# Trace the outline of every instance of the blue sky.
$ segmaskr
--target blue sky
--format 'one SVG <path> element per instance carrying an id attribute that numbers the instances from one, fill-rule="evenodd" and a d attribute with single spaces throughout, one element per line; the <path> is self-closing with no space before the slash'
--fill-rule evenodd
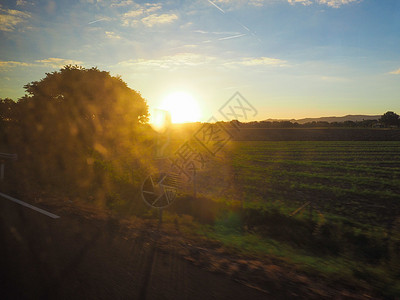
<path id="1" fill-rule="evenodd" d="M 400 0 L 256 0 L 134 1 L 129 0 L 101 1 L 90 0 L 38 1 L 0 1 L 0 97 L 20 98 L 24 93 L 23 84 L 44 78 L 46 72 L 52 72 L 67 64 L 79 64 L 85 67 L 98 67 L 122 78 L 132 88 L 142 93 L 151 108 L 157 107 L 165 97 L 174 92 L 184 91 L 192 95 L 199 103 L 205 121 L 238 90 L 258 111 L 257 120 L 272 118 L 294 118 L 357 114 L 381 114 L 389 110 L 400 112 Z"/>

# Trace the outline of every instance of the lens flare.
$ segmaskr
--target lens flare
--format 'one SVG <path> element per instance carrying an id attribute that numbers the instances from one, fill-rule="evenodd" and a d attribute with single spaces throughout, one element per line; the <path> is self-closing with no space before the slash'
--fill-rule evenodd
<path id="1" fill-rule="evenodd" d="M 160 109 L 154 109 L 152 115 L 151 113 L 150 123 L 154 130 L 161 133 L 165 131 L 171 123 L 171 115 L 169 111 Z"/>

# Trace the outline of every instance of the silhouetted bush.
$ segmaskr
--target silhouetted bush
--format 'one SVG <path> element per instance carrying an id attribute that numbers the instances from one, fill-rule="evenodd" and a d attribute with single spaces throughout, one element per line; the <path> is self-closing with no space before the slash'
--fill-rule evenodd
<path id="1" fill-rule="evenodd" d="M 101 71 L 96 68 L 87 69 L 77 66 L 66 66 L 60 70 L 48 74 L 41 80 L 32 82 L 24 86 L 27 94 L 16 102 L 6 99 L 0 101 L 0 138 L 7 141 L 7 151 L 18 153 L 17 167 L 18 171 L 17 181 L 37 182 L 41 187 L 76 195 L 90 194 L 108 206 L 119 206 L 129 200 L 123 200 L 124 195 L 120 195 L 121 199 L 114 197 L 121 187 L 127 184 L 134 186 L 137 194 L 142 177 L 151 167 L 151 131 L 148 125 L 148 108 L 146 102 L 139 93 L 129 88 L 120 77 L 111 76 L 108 72 Z"/>

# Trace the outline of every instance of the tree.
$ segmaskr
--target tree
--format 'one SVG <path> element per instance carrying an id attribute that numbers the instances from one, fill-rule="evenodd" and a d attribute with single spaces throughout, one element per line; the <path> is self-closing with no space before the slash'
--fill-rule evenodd
<path id="1" fill-rule="evenodd" d="M 94 178 L 89 174 L 93 167 L 93 157 L 97 157 L 101 160 L 107 160 L 116 159 L 122 155 L 129 156 L 133 151 L 139 161 L 141 130 L 148 120 L 148 108 L 146 102 L 139 93 L 129 88 L 125 82 L 119 77 L 111 76 L 109 72 L 101 71 L 96 68 L 87 69 L 79 66 L 66 66 L 58 71 L 47 73 L 45 78 L 30 83 L 24 86 L 27 94 L 18 101 L 19 114 L 24 117 L 20 119 L 19 151 L 25 152 L 21 156 L 31 163 L 36 174 L 47 179 L 59 177 L 59 180 L 68 180 L 73 184 L 79 181 L 91 184 L 88 180 Z"/>
<path id="2" fill-rule="evenodd" d="M 3 121 L 9 121 L 13 119 L 14 117 L 14 113 L 16 105 L 15 101 L 11 100 L 13 99 L 6 98 L 2 99 L 0 97 L 0 120 Z"/>
<path id="3" fill-rule="evenodd" d="M 8 144 L 9 140 L 8 142 L 9 135 L 12 135 L 13 131 L 14 131 L 16 122 L 18 118 L 18 112 L 17 103 L 11 99 L 7 98 L 1 99 L 0 97 L 0 138 L 3 144 Z"/>
<path id="4" fill-rule="evenodd" d="M 391 111 L 388 111 L 381 117 L 379 121 L 386 126 L 398 126 L 400 123 L 399 115 Z"/>
<path id="5" fill-rule="evenodd" d="M 108 72 L 100 71 L 96 68 L 87 69 L 77 66 L 66 66 L 59 71 L 48 73 L 44 79 L 30 83 L 24 86 L 28 94 L 19 100 L 19 104 L 24 108 L 28 125 L 42 135 L 47 133 L 53 142 L 57 137 L 68 138 L 75 138 L 75 142 L 81 142 L 86 146 L 94 146 L 98 143 L 116 146 L 122 138 L 129 138 L 140 125 L 146 123 L 148 119 L 148 111 L 146 102 L 139 93 L 129 88 L 121 78 L 111 76 Z"/>

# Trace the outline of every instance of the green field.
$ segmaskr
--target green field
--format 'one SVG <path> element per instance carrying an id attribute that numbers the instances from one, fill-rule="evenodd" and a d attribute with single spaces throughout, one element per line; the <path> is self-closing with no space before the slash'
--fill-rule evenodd
<path id="1" fill-rule="evenodd" d="M 250 202 L 266 203 L 279 201 L 287 207 L 295 208 L 310 201 L 313 207 L 324 213 L 342 216 L 361 222 L 377 225 L 388 225 L 400 216 L 400 142 L 235 142 L 232 149 L 232 162 L 236 185 L 245 201 Z"/>
<path id="2" fill-rule="evenodd" d="M 197 178 L 199 207 L 191 211 L 192 215 L 202 217 L 201 210 L 209 210 L 209 226 L 202 233 L 242 252 L 278 256 L 298 266 L 300 270 L 315 272 L 333 280 L 353 281 L 356 285 L 371 286 L 376 292 L 389 298 L 400 295 L 400 142 L 326 141 L 276 142 L 257 141 L 253 142 L 232 142 L 220 156 L 209 162 L 207 169 L 201 172 Z M 307 203 L 306 207 L 293 215 L 295 210 Z"/>

